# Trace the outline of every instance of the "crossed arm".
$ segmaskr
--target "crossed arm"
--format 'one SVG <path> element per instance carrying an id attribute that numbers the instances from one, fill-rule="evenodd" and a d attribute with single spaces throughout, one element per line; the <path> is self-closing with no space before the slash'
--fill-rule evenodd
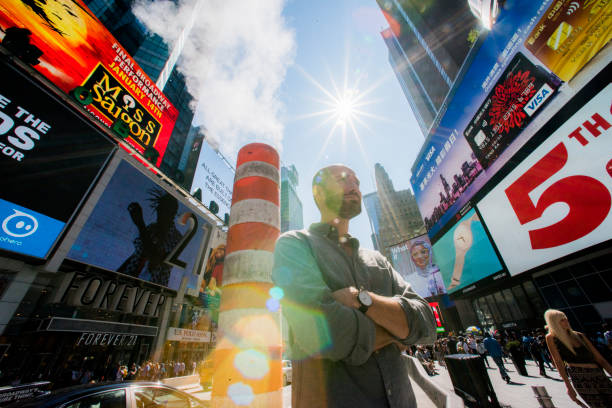
<path id="1" fill-rule="evenodd" d="M 372 303 L 365 315 L 370 318 L 381 330 L 377 330 L 377 341 L 383 342 L 388 341 L 385 345 L 396 339 L 394 338 L 403 339 L 409 336 L 409 325 L 405 314 L 397 298 L 378 295 L 370 291 L 369 293 L 372 299 Z M 352 286 L 335 291 L 332 294 L 335 300 L 347 307 L 359 310 L 360 305 L 357 299 L 359 290 Z M 379 340 L 379 336 L 384 337 Z"/>
<path id="2" fill-rule="evenodd" d="M 333 360 L 342 360 L 349 364 L 359 365 L 364 363 L 370 356 L 372 352 L 393 342 L 407 344 L 433 341 L 435 334 L 433 314 L 427 303 L 413 292 L 395 271 L 389 266 L 393 279 L 393 296 L 389 297 L 371 293 L 373 302 L 366 315 L 358 310 L 359 306 L 356 296 L 357 289 L 349 287 L 333 292 L 327 286 L 309 248 L 294 236 L 282 236 L 277 243 L 275 251 L 275 263 L 272 276 L 275 283 L 285 291 L 283 310 L 293 336 L 292 351 L 299 350 L 305 357 L 316 355 Z"/>

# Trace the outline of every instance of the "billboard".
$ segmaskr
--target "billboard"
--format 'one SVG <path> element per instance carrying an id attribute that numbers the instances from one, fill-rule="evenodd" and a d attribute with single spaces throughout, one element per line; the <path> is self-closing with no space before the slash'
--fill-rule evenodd
<path id="1" fill-rule="evenodd" d="M 200 201 L 207 206 L 214 213 L 223 219 L 225 215 L 230 213 L 232 198 L 232 191 L 235 173 L 234 169 L 230 167 L 219 153 L 214 150 L 206 141 L 203 141 L 191 188 L 191 193 L 195 194 L 197 190 L 201 190 L 201 197 Z M 218 207 L 218 210 L 209 204 L 213 200 Z"/>
<path id="2" fill-rule="evenodd" d="M 524 1 L 508 3 L 475 56 L 438 127 L 431 132 L 413 166 L 411 181 L 415 196 L 430 237 L 435 241 L 442 228 L 450 221 L 459 217 L 458 213 L 538 130 L 576 94 L 584 85 L 607 65 L 608 57 L 593 58 L 610 39 L 610 2 L 585 2 L 579 20 L 574 20 L 571 33 L 562 22 L 575 17 L 558 11 L 569 11 L 569 1 L 558 0 L 539 2 Z M 556 47 L 554 59 L 543 47 Z M 610 54 L 609 47 L 601 53 Z M 547 24 L 542 22 L 553 17 Z"/>
<path id="3" fill-rule="evenodd" d="M 534 149 L 528 149 L 527 156 L 482 199 L 477 205 L 512 276 L 612 238 L 612 115 L 611 111 L 612 91 L 608 76 L 604 73 L 592 84 L 597 86 L 592 93 L 589 86 L 568 104 L 567 108 L 577 112 L 567 115 L 561 111 L 542 132 L 546 139 Z"/>
<path id="4" fill-rule="evenodd" d="M 126 161 L 121 161 L 70 250 L 67 258 L 108 270 L 118 272 L 167 287 L 174 290 L 178 290 L 184 277 L 187 278 L 186 289 L 193 289 L 197 288 L 200 273 L 203 267 L 204 251 L 212 228 L 210 224 L 171 194 Z"/>
<path id="5" fill-rule="evenodd" d="M 445 294 L 446 291 L 439 267 L 435 264 L 434 254 L 429 239 L 425 234 L 396 245 L 389 247 L 393 266 L 400 274 L 405 281 L 410 284 L 414 291 L 423 298 Z"/>
<path id="6" fill-rule="evenodd" d="M 484 227 L 475 209 L 471 209 L 433 245 L 434 252 L 439 265 L 443 280 L 449 295 L 462 289 L 466 289 L 475 283 L 502 270 L 502 266 L 488 237 Z"/>
<path id="7" fill-rule="evenodd" d="M 2 44 L 25 62 L 30 64 L 45 77 L 84 106 L 91 115 L 114 131 L 118 137 L 124 139 L 139 152 L 154 156 L 151 160 L 159 167 L 178 115 L 177 110 L 106 29 L 80 0 L 65 2 L 32 2 L 15 0 L 0 3 L 0 27 L 4 33 Z"/>
<path id="8" fill-rule="evenodd" d="M 61 102 L 6 63 L 1 62 L 0 70 L 0 152 L 0 249 L 43 259 L 47 257 L 55 242 L 95 180 L 116 145 L 83 118 L 70 110 Z"/>

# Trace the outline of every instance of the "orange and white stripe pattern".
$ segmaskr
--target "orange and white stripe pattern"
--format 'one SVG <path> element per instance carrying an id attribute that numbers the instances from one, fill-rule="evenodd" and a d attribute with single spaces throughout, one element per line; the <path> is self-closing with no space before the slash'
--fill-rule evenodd
<path id="1" fill-rule="evenodd" d="M 232 407 L 239 406 L 262 407 L 282 407 L 282 341 L 280 327 L 280 311 L 277 302 L 270 295 L 273 284 L 271 278 L 274 245 L 280 233 L 280 185 L 279 156 L 275 149 L 265 144 L 253 143 L 242 148 L 238 154 L 223 275 L 223 291 L 219 314 L 219 339 L 215 350 L 212 401 L 212 407 Z"/>

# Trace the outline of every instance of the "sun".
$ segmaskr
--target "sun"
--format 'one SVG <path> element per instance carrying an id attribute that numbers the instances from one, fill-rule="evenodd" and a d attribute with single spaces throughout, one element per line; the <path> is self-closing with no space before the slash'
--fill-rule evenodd
<path id="1" fill-rule="evenodd" d="M 335 108 L 334 106 L 335 112 L 334 113 L 336 117 L 336 123 L 340 125 L 346 125 L 347 122 L 354 120 L 357 114 L 357 92 L 351 89 L 347 89 L 341 97 L 334 98 Z"/>

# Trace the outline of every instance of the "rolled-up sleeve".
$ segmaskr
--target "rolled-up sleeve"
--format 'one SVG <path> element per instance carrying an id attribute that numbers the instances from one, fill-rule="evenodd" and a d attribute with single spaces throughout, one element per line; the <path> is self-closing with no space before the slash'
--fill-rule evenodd
<path id="1" fill-rule="evenodd" d="M 407 338 L 399 340 L 404 344 L 408 345 L 415 344 L 432 344 L 436 339 L 436 326 L 433 312 L 427 301 L 414 292 L 411 287 L 392 266 L 389 262 L 385 260 L 387 266 L 391 273 L 393 282 L 393 291 L 394 295 L 398 300 L 405 314 L 409 328 L 409 334 Z"/>
<path id="2" fill-rule="evenodd" d="M 375 324 L 362 313 L 354 309 L 346 307 L 333 299 L 308 245 L 293 235 L 282 235 L 277 242 L 274 254 L 274 265 L 272 276 L 274 283 L 283 289 L 282 311 L 290 328 L 292 336 L 292 358 L 303 358 L 317 355 L 321 357 L 335 361 L 341 360 L 352 365 L 361 365 L 369 358 L 373 351 L 375 336 Z"/>

